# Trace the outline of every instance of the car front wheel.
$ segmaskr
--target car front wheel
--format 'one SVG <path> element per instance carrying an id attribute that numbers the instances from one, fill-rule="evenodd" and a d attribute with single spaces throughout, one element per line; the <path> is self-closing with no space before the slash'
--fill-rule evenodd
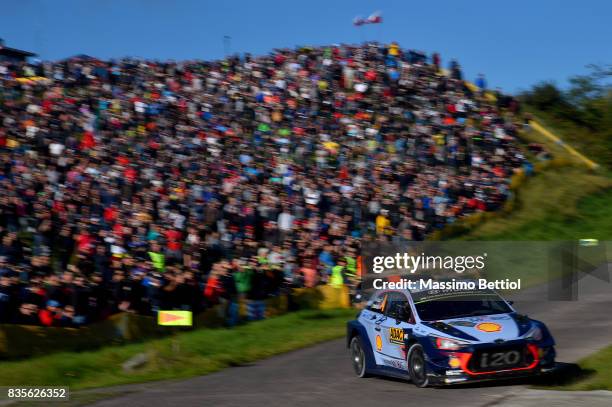
<path id="1" fill-rule="evenodd" d="M 351 340 L 350 345 L 351 358 L 353 367 L 355 372 L 358 377 L 363 378 L 368 376 L 366 372 L 366 365 L 365 354 L 360 337 L 355 335 Z"/>
<path id="2" fill-rule="evenodd" d="M 418 387 L 427 387 L 429 383 L 429 379 L 427 375 L 427 370 L 424 351 L 420 344 L 415 344 L 410 347 L 407 359 L 408 363 L 409 374 L 412 382 Z"/>

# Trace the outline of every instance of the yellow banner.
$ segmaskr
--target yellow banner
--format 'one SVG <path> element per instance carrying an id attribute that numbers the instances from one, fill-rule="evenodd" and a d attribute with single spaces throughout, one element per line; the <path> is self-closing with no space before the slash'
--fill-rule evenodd
<path id="1" fill-rule="evenodd" d="M 158 313 L 158 325 L 167 326 L 192 326 L 192 311 L 180 311 L 170 310 L 164 311 L 160 310 Z"/>

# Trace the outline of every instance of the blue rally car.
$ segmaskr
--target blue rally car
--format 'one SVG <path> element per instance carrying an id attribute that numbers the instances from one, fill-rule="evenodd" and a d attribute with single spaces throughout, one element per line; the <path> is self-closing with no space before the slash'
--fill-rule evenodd
<path id="1" fill-rule="evenodd" d="M 512 306 L 494 291 L 474 290 L 387 290 L 375 292 L 366 306 L 355 319 L 347 324 L 347 344 L 349 348 L 355 373 L 360 377 L 377 374 L 410 379 L 417 387 L 436 386 L 473 381 L 535 375 L 553 370 L 555 363 L 554 340 L 544 324 L 517 313 Z"/>

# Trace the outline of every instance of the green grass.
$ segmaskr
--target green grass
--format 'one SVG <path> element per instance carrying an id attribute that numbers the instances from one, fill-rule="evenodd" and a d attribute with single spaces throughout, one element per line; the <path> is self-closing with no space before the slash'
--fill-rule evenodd
<path id="1" fill-rule="evenodd" d="M 594 238 L 602 240 L 612 240 L 612 180 L 604 175 L 589 172 L 579 167 L 568 166 L 546 170 L 530 178 L 518 191 L 517 207 L 508 215 L 493 218 L 472 230 L 462 238 L 473 240 L 576 240 L 582 238 Z"/>
<path id="2" fill-rule="evenodd" d="M 554 390 L 608 390 L 612 391 L 612 345 L 585 358 L 578 362 L 580 370 L 575 372 L 568 378 L 562 378 L 561 382 L 551 384 L 543 388 Z"/>
<path id="3" fill-rule="evenodd" d="M 612 189 L 602 189 L 597 192 L 591 193 L 584 196 L 572 205 L 571 205 L 567 211 L 552 213 L 535 222 L 533 222 L 527 227 L 520 228 L 516 231 L 526 237 L 530 240 L 539 238 L 538 230 L 546 230 L 547 235 L 552 235 L 555 239 L 562 240 L 574 240 L 582 238 L 593 238 L 601 240 L 610 240 L 612 235 Z M 594 183 L 588 186 L 593 187 Z"/>
<path id="4" fill-rule="evenodd" d="M 345 321 L 354 318 L 355 309 L 321 311 L 300 311 L 258 322 L 247 324 L 231 329 L 205 329 L 179 333 L 174 336 L 135 344 L 108 347 L 93 351 L 77 353 L 64 352 L 25 360 L 3 362 L 0 366 L 0 386 L 21 385 L 68 385 L 72 390 L 166 379 L 183 378 L 210 373 L 231 366 L 236 366 L 343 336 L 345 332 Z M 139 353 L 147 353 L 149 362 L 141 368 L 129 373 L 123 371 L 122 364 Z"/>

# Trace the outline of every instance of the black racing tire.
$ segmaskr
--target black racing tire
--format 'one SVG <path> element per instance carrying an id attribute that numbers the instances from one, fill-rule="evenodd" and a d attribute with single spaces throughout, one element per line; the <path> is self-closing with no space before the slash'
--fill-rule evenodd
<path id="1" fill-rule="evenodd" d="M 412 383 L 416 386 L 422 388 L 429 386 L 429 380 L 423 347 L 418 343 L 412 345 L 409 349 L 407 357 L 408 370 Z"/>
<path id="2" fill-rule="evenodd" d="M 366 367 L 366 357 L 362 342 L 358 334 L 351 339 L 350 346 L 351 357 L 353 368 L 355 373 L 358 377 L 363 378 L 369 377 Z"/>

